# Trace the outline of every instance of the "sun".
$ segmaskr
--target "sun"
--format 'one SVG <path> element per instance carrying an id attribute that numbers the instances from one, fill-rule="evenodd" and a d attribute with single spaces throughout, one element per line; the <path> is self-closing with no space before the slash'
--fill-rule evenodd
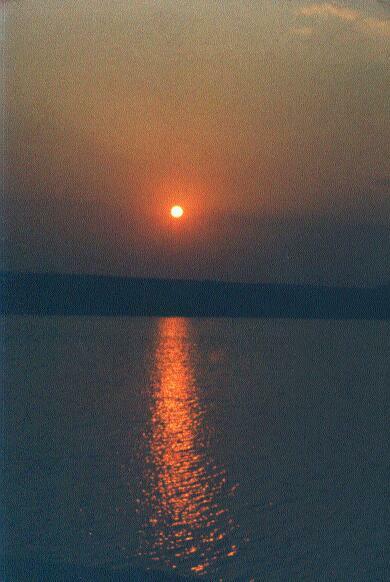
<path id="1" fill-rule="evenodd" d="M 178 205 L 174 205 L 171 209 L 170 213 L 173 218 L 180 218 L 183 216 L 184 212 L 183 208 L 182 207 Z"/>

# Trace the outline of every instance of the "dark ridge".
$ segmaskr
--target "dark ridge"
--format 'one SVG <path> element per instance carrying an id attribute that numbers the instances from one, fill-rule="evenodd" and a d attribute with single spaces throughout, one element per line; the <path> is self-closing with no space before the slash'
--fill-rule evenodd
<path id="1" fill-rule="evenodd" d="M 377 288 L 335 287 L 326 287 L 307 285 L 251 284 L 210 281 L 155 279 L 139 279 L 107 276 L 18 273 L 0 273 L 0 309 L 2 314 L 73 315 L 101 315 L 219 317 L 246 317 L 356 319 L 388 319 L 390 315 L 390 286 L 385 285 Z"/>

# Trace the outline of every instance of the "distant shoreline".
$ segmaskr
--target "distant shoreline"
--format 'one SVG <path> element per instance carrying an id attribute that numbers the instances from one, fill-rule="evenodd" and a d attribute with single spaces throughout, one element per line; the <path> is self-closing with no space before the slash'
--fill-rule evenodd
<path id="1" fill-rule="evenodd" d="M 5 314 L 58 315 L 155 316 L 297 318 L 314 319 L 390 319 L 390 286 L 368 288 L 301 285 L 231 283 L 215 281 L 195 281 L 160 279 L 144 279 L 89 275 L 47 274 L 6 272 L 0 274 L 0 313 Z"/>

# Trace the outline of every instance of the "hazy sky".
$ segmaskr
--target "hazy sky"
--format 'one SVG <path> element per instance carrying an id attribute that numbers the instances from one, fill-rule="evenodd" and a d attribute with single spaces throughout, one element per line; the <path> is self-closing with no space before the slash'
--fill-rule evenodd
<path id="1" fill-rule="evenodd" d="M 390 278 L 390 170 L 389 166 L 390 8 L 388 0 L 343 2 L 232 0 L 77 1 L 31 0 L 5 3 L 0 9 L 5 18 L 6 140 L 5 219 L 3 265 L 9 269 L 246 280 L 312 281 L 333 284 L 373 284 Z M 168 218 L 171 204 L 181 203 L 187 212 L 179 225 Z"/>

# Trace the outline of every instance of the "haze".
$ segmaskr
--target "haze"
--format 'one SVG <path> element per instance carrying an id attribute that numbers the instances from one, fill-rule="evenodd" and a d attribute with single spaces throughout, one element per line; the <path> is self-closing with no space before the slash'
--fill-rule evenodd
<path id="1" fill-rule="evenodd" d="M 124 1 L 110 2 L 34 0 L 3 3 L 5 62 L 5 194 L 2 268 L 15 270 L 99 273 L 136 276 L 371 285 L 390 279 L 389 65 L 390 13 L 388 2 L 235 1 Z M 182 223 L 173 225 L 168 212 L 174 203 L 186 208 Z"/>

